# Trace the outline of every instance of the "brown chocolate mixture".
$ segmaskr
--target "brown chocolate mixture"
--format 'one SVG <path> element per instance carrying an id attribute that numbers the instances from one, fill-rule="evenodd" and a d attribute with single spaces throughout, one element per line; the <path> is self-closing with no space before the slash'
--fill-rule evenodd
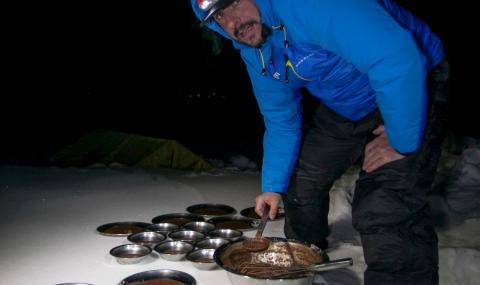
<path id="1" fill-rule="evenodd" d="M 184 251 L 176 250 L 168 250 L 162 253 L 169 254 L 180 254 L 185 253 Z"/>
<path id="2" fill-rule="evenodd" d="M 127 234 L 138 233 L 144 231 L 144 228 L 136 226 L 128 225 L 114 225 L 104 231 L 105 233 L 110 234 Z"/>
<path id="3" fill-rule="evenodd" d="M 242 248 L 232 250 L 230 254 L 228 256 L 224 255 L 221 256 L 221 259 L 225 267 L 233 269 L 235 269 L 237 264 L 249 262 L 252 262 L 252 253 L 245 250 Z"/>
<path id="4" fill-rule="evenodd" d="M 244 221 L 235 220 L 231 220 L 229 221 L 224 221 L 216 223 L 215 225 L 217 229 L 231 229 L 240 230 L 247 229 L 251 228 L 251 226 L 248 222 Z"/>
<path id="5" fill-rule="evenodd" d="M 256 277 L 259 278 L 286 278 L 284 277 L 293 278 L 301 278 L 309 275 L 312 273 L 304 272 L 293 273 L 289 271 L 290 267 L 282 267 L 282 266 L 265 263 L 260 263 L 253 258 L 256 253 L 252 253 L 247 251 L 241 247 L 238 248 L 233 249 L 228 256 L 222 254 L 221 258 L 223 265 L 227 268 L 229 268 L 238 273 Z M 311 252 L 307 247 L 301 246 L 292 246 L 299 266 L 306 266 L 314 264 L 320 261 L 320 256 Z"/>
<path id="6" fill-rule="evenodd" d="M 213 263 L 213 260 L 208 258 L 203 258 L 195 260 L 195 262 L 202 263 Z"/>
<path id="7" fill-rule="evenodd" d="M 225 215 L 229 213 L 226 209 L 210 207 L 211 208 L 200 208 L 193 211 L 194 214 L 203 215 L 213 215 L 211 216 Z"/>
<path id="8" fill-rule="evenodd" d="M 129 285 L 186 285 L 185 283 L 178 281 L 170 279 L 156 279 L 154 280 L 144 281 L 132 283 Z"/>
<path id="9" fill-rule="evenodd" d="M 251 211 L 248 215 L 248 217 L 255 219 L 260 219 L 260 216 L 258 214 L 257 215 L 255 211 Z"/>
<path id="10" fill-rule="evenodd" d="M 187 223 L 191 221 L 192 220 L 190 220 L 186 218 L 170 218 L 172 219 L 168 219 L 162 222 L 170 223 L 180 226 L 182 226 Z"/>

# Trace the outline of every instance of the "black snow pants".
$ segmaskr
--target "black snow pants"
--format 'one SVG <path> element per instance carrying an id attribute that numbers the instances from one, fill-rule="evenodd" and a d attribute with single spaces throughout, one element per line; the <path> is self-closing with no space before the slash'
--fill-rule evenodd
<path id="1" fill-rule="evenodd" d="M 356 186 L 352 208 L 353 225 L 360 234 L 366 263 L 368 267 L 364 275 L 365 284 L 416 284 L 438 284 L 438 250 L 436 234 L 429 219 L 427 193 L 433 180 L 441 149 L 443 134 L 445 100 L 443 92 L 449 66 L 445 64 L 440 65 L 429 77 L 429 94 L 430 99 L 428 119 L 422 145 L 420 149 L 402 159 L 389 163 L 370 173 L 361 171 Z M 283 197 L 286 215 L 285 226 L 285 233 L 287 237 L 315 244 L 324 249 L 328 247 L 326 239 L 329 232 L 327 217 L 329 209 L 329 190 L 334 182 L 355 162 L 363 162 L 364 149 L 367 143 L 374 138 L 372 131 L 383 122 L 378 110 L 356 123 L 345 119 L 321 104 L 316 110 L 311 125 L 305 130 L 303 142 L 299 157 L 287 194 Z"/>

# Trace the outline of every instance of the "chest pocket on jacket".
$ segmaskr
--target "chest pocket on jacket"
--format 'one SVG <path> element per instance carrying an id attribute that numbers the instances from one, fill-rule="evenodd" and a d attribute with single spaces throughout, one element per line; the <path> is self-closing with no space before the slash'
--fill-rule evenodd
<path id="1" fill-rule="evenodd" d="M 339 56 L 317 45 L 299 44 L 292 44 L 287 48 L 283 47 L 273 48 L 271 58 L 266 68 L 274 79 L 283 81 L 294 87 L 302 87 L 314 81 L 322 87 L 325 91 L 339 88 L 346 85 L 361 74 L 353 64 L 349 63 Z"/>

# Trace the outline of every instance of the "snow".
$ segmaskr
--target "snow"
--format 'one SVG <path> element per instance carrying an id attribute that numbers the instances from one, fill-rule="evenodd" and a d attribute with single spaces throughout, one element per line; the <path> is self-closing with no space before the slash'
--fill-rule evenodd
<path id="1" fill-rule="evenodd" d="M 187 262 L 169 262 L 154 256 L 137 265 L 119 265 L 107 254 L 111 248 L 127 242 L 126 238 L 107 237 L 98 234 L 95 228 L 105 223 L 120 221 L 133 221 L 148 222 L 157 215 L 176 212 L 184 212 L 187 206 L 197 203 L 227 203 L 239 210 L 252 206 L 259 184 L 256 174 L 240 173 L 234 176 L 228 173 L 221 176 L 205 175 L 191 178 L 184 172 L 167 170 L 158 172 L 146 172 L 126 167 L 106 168 L 71 169 L 0 166 L 0 206 L 2 217 L 0 224 L 2 231 L 0 246 L 2 257 L 0 261 L 0 273 L 3 284 L 54 284 L 66 282 L 84 282 L 94 284 L 116 284 L 124 278 L 135 273 L 154 269 L 167 268 L 185 271 L 194 276 L 200 284 L 212 284 L 211 280 L 223 280 L 224 284 L 228 284 L 226 273 L 220 270 L 210 271 L 199 271 Z"/>
<path id="2" fill-rule="evenodd" d="M 66 282 L 83 282 L 98 285 L 116 284 L 127 276 L 143 271 L 165 268 L 181 270 L 193 275 L 200 285 L 229 284 L 226 274 L 223 270 L 199 271 L 186 261 L 170 262 L 153 255 L 137 265 L 119 265 L 107 254 L 111 248 L 127 242 L 126 238 L 107 237 L 98 234 L 95 229 L 101 224 L 119 221 L 133 221 L 148 222 L 157 215 L 184 211 L 190 205 L 200 203 L 222 203 L 231 205 L 238 210 L 253 206 L 255 197 L 260 192 L 260 180 L 259 173 L 250 168 L 248 159 L 239 158 L 236 163 L 248 171 L 239 171 L 237 167 L 217 170 L 211 173 L 195 174 L 172 170 L 144 171 L 119 165 L 103 166 L 82 169 L 72 168 L 42 168 L 11 166 L 0 166 L 0 206 L 2 217 L 0 224 L 2 231 L 0 246 L 0 272 L 3 284 L 31 284 L 48 285 Z M 362 284 L 365 265 L 359 237 L 351 225 L 350 204 L 358 171 L 352 168 L 333 186 L 329 218 L 332 230 L 329 238 L 331 247 L 328 253 L 332 259 L 350 257 L 354 258 L 354 266 L 348 269 L 325 272 L 322 276 L 327 284 Z M 467 218 L 455 216 L 449 223 L 439 230 L 440 250 L 440 274 L 441 284 L 475 284 L 480 278 L 480 238 L 480 222 L 478 218 Z M 269 222 L 264 235 L 283 237 L 283 220 Z M 445 211 L 449 210 L 448 203 L 439 202 Z M 249 231 L 245 234 L 252 237 L 254 232 Z"/>
<path id="3" fill-rule="evenodd" d="M 241 170 L 254 170 L 254 171 L 258 169 L 258 167 L 256 163 L 248 158 L 242 155 L 237 155 L 230 158 L 230 160 L 231 164 L 237 167 Z"/>

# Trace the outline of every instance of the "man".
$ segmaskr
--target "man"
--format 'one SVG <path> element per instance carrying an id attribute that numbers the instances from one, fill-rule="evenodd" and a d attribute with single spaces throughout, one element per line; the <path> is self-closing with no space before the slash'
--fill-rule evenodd
<path id="1" fill-rule="evenodd" d="M 262 174 L 262 194 L 256 198 L 256 210 L 260 215 L 265 204 L 270 205 L 270 217 L 274 218 L 283 195 L 286 215 L 285 236 L 315 244 L 323 249 L 327 248 L 329 191 L 334 181 L 355 162 L 362 161 L 362 168 L 355 192 L 353 204 L 353 224 L 361 235 L 365 258 L 368 268 L 365 273 L 365 284 L 438 284 L 437 270 L 438 264 L 436 235 L 426 215 L 428 206 L 426 193 L 431 182 L 439 153 L 441 138 L 440 126 L 436 114 L 442 99 L 427 98 L 427 71 L 439 65 L 443 58 L 443 49 L 439 40 L 423 22 L 390 0 L 192 0 L 193 11 L 207 26 L 232 41 L 246 64 L 256 97 L 266 125 Z M 301 93 L 303 87 L 321 102 L 314 115 L 311 125 L 303 132 Z"/>

